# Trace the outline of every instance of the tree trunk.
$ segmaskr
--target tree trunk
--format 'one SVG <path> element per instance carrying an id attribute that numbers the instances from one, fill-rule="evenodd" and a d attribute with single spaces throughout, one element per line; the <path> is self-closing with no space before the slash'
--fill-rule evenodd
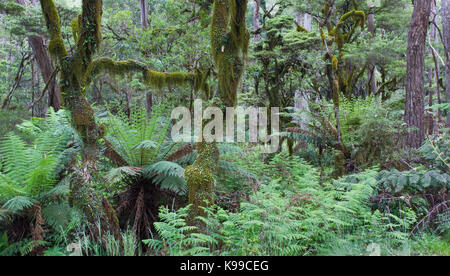
<path id="1" fill-rule="evenodd" d="M 432 0 L 424 0 L 422 1 L 416 1 L 408 34 L 407 61 L 406 90 L 405 119 L 406 124 L 410 129 L 407 136 L 407 146 L 415 148 L 419 148 L 425 139 L 425 130 L 424 109 L 425 105 L 424 94 L 424 77 L 425 55 L 425 46 Z"/>
<path id="2" fill-rule="evenodd" d="M 44 83 L 50 82 L 48 88 L 48 101 L 49 99 L 48 106 L 53 108 L 57 112 L 61 107 L 61 95 L 59 87 L 55 77 L 50 81 L 54 69 L 51 62 L 50 58 L 44 45 L 43 38 L 36 36 L 29 36 L 28 38 L 40 72 L 41 72 Z"/>
<path id="3" fill-rule="evenodd" d="M 450 104 L 450 0 L 442 0 L 442 16 L 444 47 L 445 45 L 446 71 L 445 69 L 446 81 L 446 102 Z M 449 129 L 450 127 L 450 113 L 447 109 L 447 117 L 446 124 Z"/>
<path id="4" fill-rule="evenodd" d="M 260 27 L 260 16 L 261 0 L 254 0 L 255 2 L 254 6 L 253 21 L 253 26 L 255 31 L 257 31 Z M 254 42 L 256 43 L 260 41 L 261 35 L 258 33 L 257 33 L 254 38 Z"/>
<path id="5" fill-rule="evenodd" d="M 312 18 L 310 14 L 306 13 L 305 12 L 304 19 L 304 23 L 303 27 L 308 31 L 310 32 L 312 31 L 312 27 L 311 22 L 312 24 Z"/>
<path id="6" fill-rule="evenodd" d="M 371 61 L 369 65 L 368 75 L 369 81 L 369 95 L 377 92 L 378 88 L 377 85 L 376 74 L 377 70 L 376 65 L 375 63 Z M 372 37 L 376 36 L 375 35 L 375 27 L 374 10 L 372 6 L 368 14 L 368 29 Z"/>
<path id="7" fill-rule="evenodd" d="M 141 26 L 143 29 L 147 29 L 148 27 L 148 7 L 147 0 L 141 0 L 140 2 L 141 16 Z M 150 118 L 152 110 L 152 94 L 151 92 L 147 92 L 146 95 L 145 105 L 146 109 L 147 117 Z"/>
<path id="8" fill-rule="evenodd" d="M 147 29 L 148 27 L 148 9 L 147 0 L 140 0 L 141 18 L 141 24 L 142 28 Z"/>
<path id="9" fill-rule="evenodd" d="M 147 93 L 146 96 L 146 103 L 147 117 L 150 118 L 151 116 L 152 108 L 153 104 L 153 100 L 152 95 L 151 93 Z"/>
<path id="10" fill-rule="evenodd" d="M 51 79 L 54 69 L 52 65 L 50 57 L 47 52 L 43 39 L 39 36 L 28 36 L 28 40 L 32 49 L 34 56 L 40 72 L 41 72 L 44 83 L 47 83 Z M 55 77 L 50 83 L 48 87 L 49 103 L 47 105 L 53 107 L 56 112 L 61 108 L 61 95 L 59 87 Z M 26 7 L 27 3 L 23 0 L 15 0 L 17 3 Z M 33 5 L 37 5 L 40 3 L 37 1 L 32 1 Z"/>
<path id="11" fill-rule="evenodd" d="M 234 107 L 237 103 L 237 90 L 243 74 L 245 65 L 245 58 L 247 54 L 249 39 L 250 35 L 246 27 L 246 16 L 248 0 L 236 0 L 230 1 L 214 0 L 214 4 L 210 35 L 212 54 L 218 74 L 219 84 L 219 91 L 223 104 L 227 107 Z M 188 203 L 194 205 L 190 212 L 190 222 L 193 223 L 193 218 L 204 215 L 203 207 L 209 206 L 205 201 L 212 203 L 215 171 L 217 171 L 220 157 L 220 153 L 216 143 L 208 143 L 201 141 L 196 144 L 198 152 L 196 161 L 193 165 L 186 168 L 185 176 L 189 189 Z M 205 226 L 201 222 L 200 227 Z"/>

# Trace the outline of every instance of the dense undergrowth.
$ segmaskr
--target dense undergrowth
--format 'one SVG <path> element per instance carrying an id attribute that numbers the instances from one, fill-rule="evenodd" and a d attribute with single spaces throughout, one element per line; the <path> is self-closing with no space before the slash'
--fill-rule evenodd
<path id="1" fill-rule="evenodd" d="M 123 163 L 119 166 L 103 158 L 98 176 L 92 184 L 100 195 L 109 199 L 115 208 L 120 222 L 121 238 L 104 231 L 100 239 L 90 235 L 82 213 L 69 206 L 71 169 L 80 161 L 78 137 L 72 129 L 65 111 L 50 112 L 47 119 L 34 119 L 18 125 L 15 134 L 8 134 L 1 140 L 0 195 L 0 255 L 172 255 L 215 255 L 220 256 L 289 255 L 293 256 L 326 255 L 450 255 L 449 213 L 448 134 L 430 138 L 410 161 L 403 160 L 410 167 L 403 169 L 382 169 L 387 142 L 379 145 L 380 152 L 373 151 L 373 158 L 353 168 L 353 172 L 333 179 L 333 147 L 321 157 L 325 162 L 319 168 L 313 139 L 311 145 L 290 156 L 286 149 L 275 155 L 260 154 L 259 149 L 248 144 L 237 145 L 221 144 L 221 163 L 216 179 L 215 202 L 205 209 L 206 217 L 198 217 L 196 225 L 189 223 L 189 207 L 186 198 L 187 185 L 184 179 L 184 168 L 195 161 L 196 151 L 194 145 L 171 142 L 167 129 L 170 125 L 162 108 L 155 110 L 149 120 L 138 108 L 130 116 L 99 111 L 98 117 L 109 129 L 106 138 L 118 152 Z M 373 116 L 366 116 L 377 102 L 369 98 L 364 104 L 356 103 L 344 111 L 343 131 L 345 141 L 357 151 L 369 144 L 363 136 L 359 136 L 360 128 L 370 128 Z M 395 156 L 406 156 L 400 152 L 389 155 L 391 162 Z M 377 124 L 393 124 L 388 120 L 381 120 Z M 101 221 L 96 225 L 101 233 Z"/>

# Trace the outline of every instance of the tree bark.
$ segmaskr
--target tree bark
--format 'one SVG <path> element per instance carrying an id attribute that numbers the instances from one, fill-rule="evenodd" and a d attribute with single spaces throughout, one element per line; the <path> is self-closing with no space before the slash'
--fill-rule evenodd
<path id="1" fill-rule="evenodd" d="M 407 136 L 407 146 L 414 148 L 419 148 L 425 139 L 425 127 L 424 112 L 425 102 L 424 95 L 424 78 L 425 56 L 425 46 L 431 8 L 431 0 L 424 0 L 420 1 L 416 1 L 408 34 L 407 61 L 406 90 L 405 119 L 406 124 L 410 129 Z"/>
<path id="2" fill-rule="evenodd" d="M 257 31 L 260 27 L 260 16 L 261 0 L 254 0 L 255 4 L 254 4 L 253 23 L 254 30 Z M 258 33 L 257 33 L 254 38 L 254 42 L 256 43 L 260 41 L 261 35 Z"/>
<path id="3" fill-rule="evenodd" d="M 371 61 L 369 65 L 368 75 L 369 81 L 369 95 L 378 91 L 376 76 L 377 68 L 375 63 Z M 368 15 L 368 29 L 372 37 L 376 36 L 375 35 L 375 27 L 374 8 L 372 7 L 371 6 Z"/>
<path id="4" fill-rule="evenodd" d="M 40 72 L 41 72 L 44 83 L 50 82 L 48 89 L 48 101 L 49 99 L 48 106 L 53 108 L 57 112 L 61 107 L 62 101 L 59 86 L 57 83 L 56 78 L 51 79 L 52 74 L 54 70 L 49 56 L 46 49 L 42 38 L 37 36 L 29 36 L 28 38 Z"/>
<path id="5" fill-rule="evenodd" d="M 54 70 L 50 57 L 47 52 L 44 42 L 43 38 L 39 36 L 28 36 L 28 40 L 32 49 L 35 60 L 40 71 L 45 84 L 51 79 L 52 74 Z M 50 83 L 48 88 L 49 98 L 48 106 L 52 106 L 55 111 L 58 111 L 61 107 L 61 95 L 59 87 L 55 77 Z M 16 3 L 22 5 L 26 7 L 27 3 L 23 0 L 15 0 Z M 36 6 L 40 3 L 37 1 L 32 1 L 32 4 Z"/>
<path id="6" fill-rule="evenodd" d="M 443 37 L 445 49 L 446 66 L 445 70 L 446 82 L 446 102 L 450 104 L 450 0 L 442 0 L 442 15 L 443 33 Z M 447 114 L 446 125 L 449 129 L 450 125 L 450 113 L 447 109 Z"/>
<path id="7" fill-rule="evenodd" d="M 147 0 L 140 0 L 141 18 L 141 24 L 142 28 L 147 29 L 148 27 L 148 7 Z"/>
<path id="8" fill-rule="evenodd" d="M 148 29 L 148 5 L 147 0 L 141 0 L 140 2 L 141 16 L 141 27 L 144 29 Z M 147 117 L 150 118 L 152 110 L 152 105 L 153 97 L 151 92 L 147 92 L 146 95 L 145 105 L 146 109 Z"/>
<path id="9" fill-rule="evenodd" d="M 311 32 L 312 30 L 312 18 L 310 14 L 306 13 L 305 12 L 304 19 L 304 26 L 303 26 L 306 30 Z"/>

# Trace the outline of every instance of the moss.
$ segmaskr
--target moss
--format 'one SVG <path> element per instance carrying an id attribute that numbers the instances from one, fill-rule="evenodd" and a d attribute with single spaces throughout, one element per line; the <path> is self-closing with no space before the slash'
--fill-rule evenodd
<path id="1" fill-rule="evenodd" d="M 144 77 L 145 83 L 150 86 L 157 87 L 155 88 L 161 89 L 167 86 L 174 85 L 182 85 L 188 82 L 194 83 L 195 75 L 188 73 L 179 73 L 181 72 L 169 73 L 159 72 L 151 70 L 146 70 Z"/>
<path id="2" fill-rule="evenodd" d="M 247 10 L 247 0 L 230 0 L 231 21 L 231 35 L 234 45 L 238 45 L 244 48 L 243 46 L 246 41 L 247 34 L 246 23 L 246 17 L 245 17 Z"/>
<path id="3" fill-rule="evenodd" d="M 297 32 L 302 32 L 309 33 L 309 31 L 307 30 L 301 25 L 296 22 L 297 27 L 296 28 Z"/>
<path id="4" fill-rule="evenodd" d="M 211 46 L 213 58 L 218 72 L 219 86 L 219 90 L 223 103 L 228 106 L 235 106 L 237 103 L 237 97 L 236 96 L 238 87 L 241 80 L 248 51 L 250 34 L 246 28 L 246 21 L 245 16 L 247 9 L 247 0 L 215 0 L 214 4 L 211 28 Z"/>
<path id="5" fill-rule="evenodd" d="M 65 48 L 63 39 L 61 34 L 60 21 L 59 15 L 53 1 L 51 0 L 41 0 L 40 2 L 45 19 L 48 32 L 50 36 L 49 51 L 51 55 L 57 58 L 61 59 L 67 56 L 68 54 Z"/>
<path id="6" fill-rule="evenodd" d="M 74 41 L 77 42 L 79 37 L 80 29 L 79 23 L 81 19 L 81 16 L 77 16 L 79 17 L 74 18 L 71 23 L 72 32 Z"/>
<path id="7" fill-rule="evenodd" d="M 160 89 L 169 86 L 177 86 L 189 83 L 193 85 L 196 90 L 203 90 L 209 94 L 209 87 L 207 83 L 207 78 L 209 77 L 209 73 L 197 70 L 195 73 L 187 73 L 177 72 L 171 73 L 159 72 L 148 69 L 145 64 L 134 60 L 118 61 L 108 58 L 100 58 L 90 63 L 84 74 L 83 81 L 83 85 L 88 85 L 94 77 L 103 73 L 107 73 L 113 76 L 123 76 L 129 73 L 142 73 L 145 84 Z"/>
<path id="8" fill-rule="evenodd" d="M 55 58 L 63 57 L 67 56 L 67 52 L 65 48 L 64 41 L 59 37 L 52 39 L 49 43 L 49 53 Z"/>
<path id="9" fill-rule="evenodd" d="M 339 150 L 334 157 L 334 170 L 332 174 L 333 178 L 337 179 L 338 178 L 343 176 L 346 172 L 345 165 L 346 161 L 345 154 Z"/>
<path id="10" fill-rule="evenodd" d="M 348 12 L 341 17 L 337 24 L 335 29 L 338 30 L 348 19 L 352 18 L 354 22 L 355 23 L 359 23 L 360 27 L 363 28 L 364 28 L 366 19 L 366 15 L 365 12 L 358 10 L 355 10 Z"/>
<path id="11" fill-rule="evenodd" d="M 219 162 L 219 150 L 215 143 L 209 143 L 201 142 L 197 144 L 198 155 L 194 164 L 186 168 L 185 177 L 188 184 L 189 194 L 188 196 L 189 200 L 189 204 L 193 205 L 190 215 L 190 224 L 193 224 L 194 218 L 198 216 L 205 216 L 204 212 L 202 208 L 208 206 L 207 202 L 213 203 L 213 193 L 214 179 L 213 175 L 217 172 L 217 165 Z"/>
<path id="12" fill-rule="evenodd" d="M 339 62 L 337 58 L 333 55 L 332 57 L 331 55 L 332 64 L 332 68 L 334 72 L 337 72 L 338 68 L 338 66 Z"/>

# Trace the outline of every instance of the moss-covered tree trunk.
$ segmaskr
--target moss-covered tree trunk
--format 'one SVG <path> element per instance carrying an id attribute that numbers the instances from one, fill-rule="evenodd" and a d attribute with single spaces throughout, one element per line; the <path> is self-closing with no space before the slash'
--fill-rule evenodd
<path id="1" fill-rule="evenodd" d="M 71 187 L 70 202 L 86 212 L 85 214 L 95 214 L 100 203 L 96 201 L 89 188 L 92 181 L 92 177 L 91 173 L 97 171 L 97 163 L 99 152 L 99 147 L 97 143 L 103 132 L 103 128 L 96 124 L 93 110 L 87 101 L 84 94 L 83 83 L 83 74 L 87 69 L 100 45 L 101 37 L 100 30 L 102 10 L 102 0 L 83 0 L 82 9 L 82 14 L 79 18 L 77 31 L 78 37 L 77 45 L 72 56 L 68 55 L 62 38 L 60 21 L 58 12 L 52 0 L 40 0 L 42 9 L 50 36 L 49 52 L 57 60 L 60 68 L 60 86 L 64 96 L 63 101 L 64 107 L 71 112 L 72 124 L 79 134 L 83 142 L 82 149 L 82 165 L 77 171 L 77 175 L 71 183 Z"/>
<path id="2" fill-rule="evenodd" d="M 229 107 L 234 107 L 237 103 L 237 90 L 244 71 L 245 61 L 247 55 L 250 34 L 246 28 L 247 0 L 215 0 L 214 3 L 210 37 L 212 54 L 218 74 L 219 88 L 219 95 L 224 106 Z M 198 156 L 194 164 L 186 169 L 185 175 L 189 189 L 189 202 L 193 207 L 191 210 L 190 219 L 192 224 L 195 217 L 204 215 L 202 208 L 207 206 L 207 202 L 212 203 L 213 199 L 214 175 L 218 168 L 219 164 L 219 150 L 216 143 L 206 143 L 205 141 L 197 143 Z"/>
<path id="3" fill-rule="evenodd" d="M 153 71 L 147 68 L 145 64 L 132 60 L 117 62 L 107 58 L 93 59 L 101 44 L 101 32 L 102 0 L 82 0 L 82 14 L 72 22 L 74 37 L 77 43 L 72 55 L 68 55 L 62 37 L 59 15 L 53 0 L 40 0 L 41 5 L 46 24 L 50 37 L 49 52 L 58 62 L 60 69 L 60 86 L 63 93 L 63 103 L 65 108 L 71 112 L 72 123 L 82 140 L 82 161 L 72 182 L 71 187 L 70 202 L 84 211 L 91 219 L 95 217 L 101 207 L 101 200 L 95 194 L 91 186 L 93 175 L 97 170 L 97 165 L 99 157 L 99 139 L 104 138 L 105 126 L 96 123 L 94 111 L 85 98 L 85 87 L 92 81 L 93 77 L 105 71 L 113 75 L 123 75 L 134 72 L 141 72 L 145 83 L 160 88 L 166 85 L 183 84 L 189 82 L 195 84 L 196 89 L 204 88 L 204 77 L 197 74 L 187 73 L 165 73 Z M 113 151 L 109 147 L 108 152 Z M 107 156 L 115 156 L 113 153 Z M 111 144 L 107 142 L 107 146 Z"/>

